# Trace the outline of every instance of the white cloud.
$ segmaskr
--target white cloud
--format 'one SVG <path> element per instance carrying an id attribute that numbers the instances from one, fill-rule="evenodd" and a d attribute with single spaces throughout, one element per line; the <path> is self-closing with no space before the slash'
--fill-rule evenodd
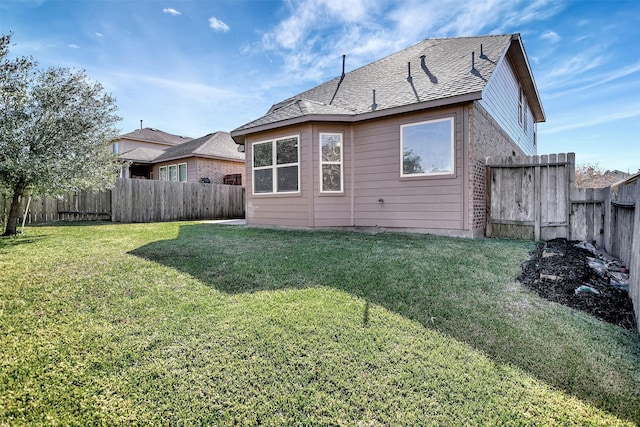
<path id="1" fill-rule="evenodd" d="M 541 80 L 547 83 L 541 88 L 546 89 L 570 81 L 575 80 L 577 76 L 597 67 L 605 62 L 605 58 L 590 51 L 584 51 L 563 61 L 558 61 L 557 66 L 543 75 Z"/>
<path id="2" fill-rule="evenodd" d="M 105 36 L 103 34 L 99 32 L 95 32 L 95 34 L 97 37 L 101 37 Z"/>
<path id="3" fill-rule="evenodd" d="M 298 48 L 300 44 L 307 44 L 307 39 L 327 28 L 344 25 L 342 34 L 348 34 L 353 30 L 352 26 L 361 27 L 374 24 L 373 17 L 378 10 L 377 6 L 384 3 L 381 1 L 373 4 L 367 3 L 363 0 L 301 0 L 289 2 L 291 13 L 289 17 L 280 22 L 274 29 L 263 37 L 263 43 L 269 48 L 274 49 L 281 48 L 294 50 Z"/>
<path id="4" fill-rule="evenodd" d="M 596 114 L 592 117 L 588 118 L 582 117 L 568 117 L 562 122 L 566 123 L 558 126 L 546 127 L 540 131 L 540 135 L 545 135 L 590 127 L 626 119 L 640 117 L 640 105 L 632 105 L 631 108 L 625 108 L 620 111 L 613 112 L 606 114 Z"/>
<path id="5" fill-rule="evenodd" d="M 571 79 L 570 82 L 573 87 L 565 90 L 555 90 L 546 95 L 544 99 L 550 99 L 565 98 L 569 96 L 574 96 L 579 93 L 589 91 L 595 88 L 606 86 L 610 89 L 611 87 L 611 83 L 634 74 L 640 73 L 640 62 L 635 63 L 618 69 L 607 69 L 601 73 L 592 73 L 580 79 Z"/>
<path id="6" fill-rule="evenodd" d="M 209 23 L 210 27 L 216 31 L 219 31 L 226 32 L 230 30 L 230 27 L 224 22 L 214 17 L 210 17 L 212 18 L 209 18 Z"/>
<path id="7" fill-rule="evenodd" d="M 547 31 L 540 36 L 540 39 L 549 41 L 553 43 L 558 43 L 561 39 L 561 38 L 556 32 L 552 31 Z"/>
<path id="8" fill-rule="evenodd" d="M 262 36 L 262 50 L 273 51 L 282 58 L 284 73 L 300 76 L 297 80 L 312 80 L 326 72 L 320 68 L 324 62 L 331 67 L 334 59 L 344 53 L 353 65 L 359 66 L 380 58 L 429 37 L 449 37 L 503 32 L 502 28 L 509 28 L 528 21 L 547 18 L 562 9 L 555 0 L 538 0 L 523 2 L 517 1 L 506 3 L 501 0 L 489 0 L 478 2 L 469 2 L 465 0 L 449 0 L 444 6 L 440 0 L 406 0 L 399 2 L 391 0 L 379 0 L 375 2 L 335 0 L 288 0 L 289 14 Z"/>
<path id="9" fill-rule="evenodd" d="M 165 13 L 175 16 L 181 15 L 181 12 L 177 11 L 176 9 L 170 8 L 164 8 L 163 11 Z"/>
<path id="10" fill-rule="evenodd" d="M 80 47 L 79 45 L 73 44 L 69 44 L 66 46 L 72 49 L 79 49 Z"/>

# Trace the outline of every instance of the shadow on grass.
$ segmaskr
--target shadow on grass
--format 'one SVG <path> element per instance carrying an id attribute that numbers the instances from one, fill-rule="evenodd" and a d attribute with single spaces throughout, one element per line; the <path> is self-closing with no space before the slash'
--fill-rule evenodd
<path id="1" fill-rule="evenodd" d="M 0 236 L 0 250 L 6 248 L 14 247 L 21 245 L 34 243 L 47 236 L 43 235 L 30 235 L 27 237 L 23 236 L 20 232 L 16 236 Z"/>
<path id="2" fill-rule="evenodd" d="M 130 253 L 189 274 L 209 286 L 230 294 L 324 286 L 340 289 L 366 301 L 363 313 L 363 327 L 369 323 L 369 303 L 375 304 L 471 345 L 501 364 L 516 366 L 553 387 L 564 391 L 620 417 L 640 423 L 640 392 L 634 383 L 640 364 L 640 347 L 637 336 L 617 327 L 612 335 L 610 325 L 579 316 L 553 315 L 539 307 L 519 306 L 518 295 L 524 298 L 529 295 L 519 288 L 513 291 L 513 281 L 519 272 L 519 265 L 534 246 L 525 242 L 511 241 L 454 239 L 412 234 L 364 234 L 348 232 L 288 231 L 206 224 L 183 225 L 176 239 L 157 241 L 136 249 Z M 618 353 L 615 364 L 623 366 L 603 371 L 603 358 L 607 364 L 608 352 Z M 557 309 L 554 313 L 568 313 Z M 605 375 L 612 381 L 603 381 Z"/>
<path id="3" fill-rule="evenodd" d="M 111 225 L 115 224 L 113 222 L 104 220 L 98 221 L 87 221 L 78 220 L 74 221 L 62 221 L 46 222 L 34 224 L 27 224 L 27 227 L 31 228 L 48 227 L 69 227 L 90 226 Z"/>

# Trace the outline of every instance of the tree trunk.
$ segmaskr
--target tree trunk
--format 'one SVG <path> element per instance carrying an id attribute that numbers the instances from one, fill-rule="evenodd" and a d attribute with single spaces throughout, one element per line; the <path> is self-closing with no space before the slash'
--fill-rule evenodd
<path id="1" fill-rule="evenodd" d="M 14 189 L 12 200 L 7 223 L 5 231 L 2 236 L 12 236 L 17 234 L 18 221 L 20 214 L 20 197 L 22 196 L 23 190 L 19 189 Z"/>

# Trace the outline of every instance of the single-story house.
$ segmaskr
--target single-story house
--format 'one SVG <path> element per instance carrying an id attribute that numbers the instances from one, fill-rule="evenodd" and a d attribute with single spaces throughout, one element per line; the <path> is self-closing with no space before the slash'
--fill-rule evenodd
<path id="1" fill-rule="evenodd" d="M 247 224 L 256 225 L 310 228 L 327 227 L 357 227 L 401 230 L 470 237 L 483 236 L 485 223 L 485 158 L 489 156 L 533 155 L 537 153 L 536 124 L 546 119 L 527 56 L 519 34 L 427 39 L 406 49 L 347 73 L 342 59 L 342 74 L 325 83 L 273 105 L 265 115 L 232 131 L 231 135 L 246 153 Z"/>
<path id="2" fill-rule="evenodd" d="M 127 162 L 127 166 L 123 170 L 122 176 L 125 177 L 186 182 L 199 182 L 242 185 L 245 166 L 244 153 L 238 151 L 238 147 L 231 138 L 229 133 L 220 131 L 195 139 L 188 138 L 170 134 L 155 129 L 145 128 L 122 136 L 116 143 L 121 150 L 124 146 L 128 151 L 120 151 L 119 159 Z"/>
<path id="3" fill-rule="evenodd" d="M 221 184 L 242 185 L 245 168 L 245 154 L 238 151 L 238 147 L 233 140 L 228 132 L 218 131 L 167 149 L 153 160 L 153 176 L 158 176 L 160 180 L 217 183 Z"/>

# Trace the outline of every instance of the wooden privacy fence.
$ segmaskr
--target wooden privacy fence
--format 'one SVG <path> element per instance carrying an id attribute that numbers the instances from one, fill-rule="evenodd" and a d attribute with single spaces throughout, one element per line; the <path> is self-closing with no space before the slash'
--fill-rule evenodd
<path id="1" fill-rule="evenodd" d="M 244 218 L 244 188 L 240 186 L 217 184 L 193 183 L 178 183 L 165 181 L 132 179 L 119 179 L 118 184 L 112 192 L 112 222 L 146 222 L 188 220 Z"/>
<path id="2" fill-rule="evenodd" d="M 487 159 L 487 214 L 486 235 L 491 236 L 543 240 L 558 238 L 593 241 L 600 247 L 604 244 L 604 226 L 606 213 L 605 204 L 609 189 L 579 189 L 575 187 L 575 153 L 537 156 L 507 157 L 491 157 Z"/>
<path id="3" fill-rule="evenodd" d="M 629 294 L 634 304 L 636 319 L 640 319 L 640 179 L 633 178 L 624 184 L 614 187 L 593 189 L 575 187 L 575 153 L 516 157 L 491 157 L 486 160 L 487 215 L 486 236 L 546 240 L 560 238 L 591 242 L 624 262 L 630 268 L 630 279 Z"/>
<path id="4" fill-rule="evenodd" d="M 29 206 L 25 222 L 31 224 L 48 222 L 84 220 L 93 221 L 103 220 L 117 222 L 150 222 L 188 220 L 244 218 L 244 187 L 238 186 L 216 184 L 188 183 L 119 178 L 114 189 L 100 192 L 80 191 L 57 197 L 38 196 L 29 201 L 25 197 L 21 202 L 21 213 Z M 7 204 L 11 201 L 4 200 L 0 194 L 0 205 L 8 212 Z"/>
<path id="5" fill-rule="evenodd" d="M 633 303 L 637 326 L 640 334 L 640 179 L 637 175 L 635 179 L 616 188 L 612 187 L 610 200 L 612 213 L 610 226 L 606 231 L 605 248 L 608 252 L 624 261 L 630 270 L 629 295 Z"/>

